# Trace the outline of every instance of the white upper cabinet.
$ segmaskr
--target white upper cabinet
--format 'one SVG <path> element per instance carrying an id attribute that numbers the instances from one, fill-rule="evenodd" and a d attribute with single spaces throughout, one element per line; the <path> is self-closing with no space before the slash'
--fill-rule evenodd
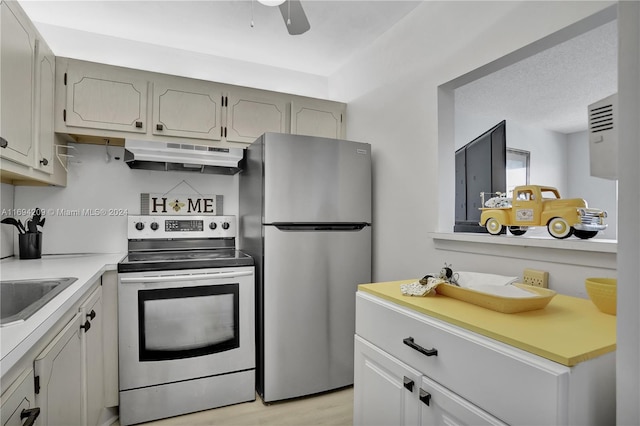
<path id="1" fill-rule="evenodd" d="M 66 70 L 66 106 L 62 116 L 67 126 L 132 132 L 137 133 L 147 133 L 147 80 L 135 76 L 128 70 L 86 62 L 75 62 Z"/>
<path id="2" fill-rule="evenodd" d="M 291 102 L 291 133 L 295 134 L 339 139 L 344 138 L 346 134 L 344 123 L 346 112 L 346 104 L 316 99 L 304 98 L 297 98 Z"/>
<path id="3" fill-rule="evenodd" d="M 0 156 L 31 167 L 34 159 L 34 139 L 33 135 L 34 109 L 34 95 L 35 55 L 36 34 L 30 22 L 15 2 L 2 1 L 0 5 L 0 62 L 2 66 L 0 70 L 0 91 L 2 95 L 0 99 L 0 134 L 3 146 L 0 150 Z"/>
<path id="4" fill-rule="evenodd" d="M 286 99 L 280 95 L 274 94 L 265 95 L 256 90 L 233 88 L 225 99 L 226 113 L 227 113 L 225 134 L 227 141 L 251 143 L 265 132 L 287 133 L 287 113 L 288 103 Z"/>
<path id="5" fill-rule="evenodd" d="M 54 170 L 54 103 L 55 99 L 54 95 L 55 85 L 55 58 L 53 53 L 45 43 L 38 41 L 37 46 L 37 92 L 38 96 L 37 121 L 37 148 L 36 167 L 42 171 L 51 174 Z"/>
<path id="6" fill-rule="evenodd" d="M 223 96 L 219 85 L 212 83 L 195 80 L 180 79 L 164 82 L 153 82 L 153 116 L 152 131 L 154 135 L 163 135 L 181 137 L 218 140 L 222 138 L 222 108 Z"/>
<path id="7" fill-rule="evenodd" d="M 344 120 L 346 104 L 238 86 L 63 58 L 56 58 L 57 73 L 65 77 L 57 77 L 55 129 L 58 133 L 101 138 L 132 138 L 170 142 L 176 138 L 202 140 L 221 145 L 238 143 L 250 144 L 265 132 L 300 134 L 332 138 L 345 138 Z M 295 118 L 292 114 L 291 106 L 295 107 Z"/>

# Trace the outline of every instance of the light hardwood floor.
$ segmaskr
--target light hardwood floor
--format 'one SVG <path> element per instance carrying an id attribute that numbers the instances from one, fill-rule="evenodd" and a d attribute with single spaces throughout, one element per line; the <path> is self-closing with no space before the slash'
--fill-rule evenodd
<path id="1" fill-rule="evenodd" d="M 343 389 L 315 396 L 291 400 L 265 405 L 258 395 L 255 401 L 184 415 L 147 423 L 144 425 L 151 426 L 175 426 L 179 425 L 200 426 L 205 425 L 238 426 L 305 426 L 320 425 L 349 426 L 353 425 L 353 387 Z M 120 426 L 119 421 L 111 426 Z"/>

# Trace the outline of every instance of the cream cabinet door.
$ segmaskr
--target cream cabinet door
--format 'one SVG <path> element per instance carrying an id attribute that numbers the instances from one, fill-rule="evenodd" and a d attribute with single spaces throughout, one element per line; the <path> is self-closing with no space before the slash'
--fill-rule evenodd
<path id="1" fill-rule="evenodd" d="M 227 141 L 236 142 L 252 143 L 265 132 L 286 133 L 288 101 L 276 96 L 270 97 L 254 93 L 250 90 L 244 90 L 238 88 L 229 93 L 225 101 L 227 116 L 225 134 Z"/>
<path id="2" fill-rule="evenodd" d="M 37 100 L 36 105 L 37 127 L 37 151 L 36 166 L 40 170 L 50 174 L 53 173 L 54 157 L 53 149 L 55 135 L 54 134 L 54 104 L 55 100 L 54 96 L 55 82 L 55 56 L 48 46 L 43 42 L 39 40 L 36 47 L 37 53 L 37 68 L 36 72 L 37 80 Z"/>
<path id="3" fill-rule="evenodd" d="M 422 374 L 416 370 L 401 362 L 360 337 L 355 335 L 354 380 L 354 425 L 372 426 L 405 425 L 418 425 L 420 421 L 420 409 L 418 395 Z"/>
<path id="4" fill-rule="evenodd" d="M 181 80 L 175 82 L 167 83 L 155 82 L 153 86 L 153 134 L 191 138 L 220 140 L 222 136 L 222 92 L 217 84 L 195 80 Z"/>
<path id="5" fill-rule="evenodd" d="M 22 426 L 30 416 L 37 419 L 39 415 L 39 409 L 35 408 L 34 393 L 34 378 L 33 369 L 30 368 L 24 371 L 6 391 L 2 396 L 1 401 L 0 413 L 2 426 Z"/>
<path id="6" fill-rule="evenodd" d="M 80 337 L 82 320 L 79 312 L 73 318 L 34 361 L 34 370 L 39 389 L 36 386 L 36 404 L 41 410 L 39 424 L 48 425 L 79 425 L 83 423 L 82 402 L 83 385 L 82 381 L 81 336 Z"/>
<path id="7" fill-rule="evenodd" d="M 67 126 L 132 132 L 141 133 L 146 133 L 147 123 L 147 90 L 148 82 L 133 75 L 125 69 L 105 65 L 82 62 L 69 61 L 66 76 L 67 95 L 64 117 Z"/>
<path id="8" fill-rule="evenodd" d="M 33 166 L 34 156 L 33 135 L 35 52 L 36 34 L 28 19 L 16 2 L 2 1 L 0 5 L 0 67 L 0 134 L 2 145 L 0 149 L 0 156 L 28 166 Z"/>
<path id="9" fill-rule="evenodd" d="M 346 105 L 341 103 L 321 100 L 300 98 L 296 99 L 291 102 L 291 133 L 295 134 L 338 139 L 345 138 L 346 134 L 345 129 L 344 122 L 346 114 Z"/>
<path id="10" fill-rule="evenodd" d="M 98 287 L 81 307 L 80 312 L 84 326 L 81 336 L 83 375 L 86 388 L 83 392 L 83 403 L 85 419 L 82 423 L 91 426 L 98 425 L 104 405 L 104 381 L 103 336 L 102 285 Z"/>

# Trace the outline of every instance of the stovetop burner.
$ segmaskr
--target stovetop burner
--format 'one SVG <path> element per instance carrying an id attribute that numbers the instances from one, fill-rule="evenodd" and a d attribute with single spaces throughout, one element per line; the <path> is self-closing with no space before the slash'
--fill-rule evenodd
<path id="1" fill-rule="evenodd" d="M 118 265 L 118 272 L 138 272 L 230 267 L 255 265 L 252 257 L 235 249 L 236 217 L 229 216 L 129 216 L 128 238 L 129 254 Z"/>

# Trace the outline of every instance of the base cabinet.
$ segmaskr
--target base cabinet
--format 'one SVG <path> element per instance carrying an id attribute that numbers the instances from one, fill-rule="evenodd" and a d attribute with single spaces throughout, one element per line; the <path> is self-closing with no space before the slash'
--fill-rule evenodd
<path id="1" fill-rule="evenodd" d="M 23 426 L 32 423 L 38 419 L 40 412 L 40 408 L 35 405 L 34 380 L 34 373 L 32 367 L 21 373 L 18 378 L 1 397 L 0 414 L 2 426 Z"/>
<path id="2" fill-rule="evenodd" d="M 386 424 L 459 425 L 493 425 L 516 424 L 554 425 L 615 425 L 615 352 L 588 359 L 573 366 L 564 365 L 364 292 L 358 291 L 356 299 L 356 318 L 354 392 L 354 425 Z"/>
<path id="3" fill-rule="evenodd" d="M 356 335 L 355 340 L 354 407 L 354 425 L 421 425 L 426 426 L 449 425 L 506 425 L 504 423 L 448 390 L 421 373 L 388 354 Z"/>
<path id="4" fill-rule="evenodd" d="M 98 286 L 80 308 L 76 314 L 41 353 L 34 362 L 35 380 L 35 403 L 41 410 L 39 425 L 97 425 L 101 417 L 104 397 L 104 380 L 102 344 L 101 286 Z"/>

